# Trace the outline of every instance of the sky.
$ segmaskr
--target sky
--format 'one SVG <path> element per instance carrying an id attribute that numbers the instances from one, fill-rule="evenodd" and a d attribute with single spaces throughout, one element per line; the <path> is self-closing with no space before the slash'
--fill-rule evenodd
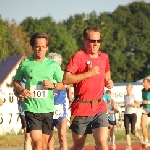
<path id="1" fill-rule="evenodd" d="M 57 22 L 62 21 L 68 19 L 70 15 L 74 16 L 74 14 L 81 14 L 83 13 L 88 14 L 92 12 L 93 11 L 95 11 L 98 15 L 103 12 L 112 12 L 120 5 L 127 5 L 136 0 L 0 0 L 0 14 L 3 20 L 7 20 L 11 21 L 13 18 L 18 24 L 28 17 L 31 16 L 31 17 L 40 19 L 42 17 L 50 16 Z"/>

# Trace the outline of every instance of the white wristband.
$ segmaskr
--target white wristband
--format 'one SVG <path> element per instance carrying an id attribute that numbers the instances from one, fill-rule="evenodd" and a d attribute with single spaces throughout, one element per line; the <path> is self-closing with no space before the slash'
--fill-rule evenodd
<path id="1" fill-rule="evenodd" d="M 150 101 L 148 101 L 148 104 L 150 104 Z"/>

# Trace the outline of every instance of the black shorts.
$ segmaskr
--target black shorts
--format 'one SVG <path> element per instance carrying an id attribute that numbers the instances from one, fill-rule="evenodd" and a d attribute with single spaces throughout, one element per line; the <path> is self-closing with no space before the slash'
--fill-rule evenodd
<path id="1" fill-rule="evenodd" d="M 22 129 L 25 129 L 26 127 L 26 133 L 29 133 L 31 131 L 27 130 L 26 126 L 27 128 L 26 119 L 25 121 L 25 116 L 20 114 L 19 113 L 20 120 L 21 118 Z"/>
<path id="2" fill-rule="evenodd" d="M 100 113 L 94 116 L 88 116 L 84 117 L 80 116 L 71 116 L 70 123 L 71 123 L 70 128 L 73 132 L 79 135 L 80 135 L 92 134 L 92 129 L 95 129 L 101 127 L 107 127 L 109 126 L 108 121 L 108 117 L 106 113 L 107 112 L 103 112 L 101 113 Z"/>
<path id="3" fill-rule="evenodd" d="M 111 121 L 108 119 L 109 124 L 112 125 L 116 125 L 116 119 L 115 121 Z"/>
<path id="4" fill-rule="evenodd" d="M 25 117 L 27 125 L 27 129 L 28 131 L 37 130 L 42 130 L 42 133 L 45 134 L 49 135 L 51 130 L 53 118 L 53 112 L 47 113 L 37 113 L 29 112 L 25 112 Z"/>
<path id="5" fill-rule="evenodd" d="M 137 117 L 136 113 L 132 113 L 134 114 L 124 114 L 124 124 L 126 135 L 129 134 L 129 125 L 131 122 L 131 133 L 134 134 L 135 134 L 135 126 L 137 121 Z"/>

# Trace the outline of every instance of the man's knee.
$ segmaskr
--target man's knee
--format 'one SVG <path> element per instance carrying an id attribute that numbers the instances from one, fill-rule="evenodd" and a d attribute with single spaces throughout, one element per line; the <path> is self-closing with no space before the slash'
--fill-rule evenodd
<path id="1" fill-rule="evenodd" d="M 100 143 L 101 146 L 106 145 L 107 145 L 107 141 L 108 143 L 107 139 L 105 140 L 101 140 Z"/>
<path id="2" fill-rule="evenodd" d="M 42 141 L 40 140 L 33 140 L 32 142 L 35 148 L 42 148 Z"/>
<path id="3" fill-rule="evenodd" d="M 108 145 L 107 140 L 101 140 L 100 142 L 96 143 L 96 148 L 98 149 L 108 147 Z"/>

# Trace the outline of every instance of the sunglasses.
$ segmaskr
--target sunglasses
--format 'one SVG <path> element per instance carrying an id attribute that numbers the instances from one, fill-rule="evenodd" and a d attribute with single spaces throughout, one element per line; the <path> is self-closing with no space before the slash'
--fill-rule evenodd
<path id="1" fill-rule="evenodd" d="M 87 39 L 85 40 L 87 40 L 91 43 L 96 43 L 94 42 L 100 43 L 102 39 L 101 38 L 97 40 Z"/>

